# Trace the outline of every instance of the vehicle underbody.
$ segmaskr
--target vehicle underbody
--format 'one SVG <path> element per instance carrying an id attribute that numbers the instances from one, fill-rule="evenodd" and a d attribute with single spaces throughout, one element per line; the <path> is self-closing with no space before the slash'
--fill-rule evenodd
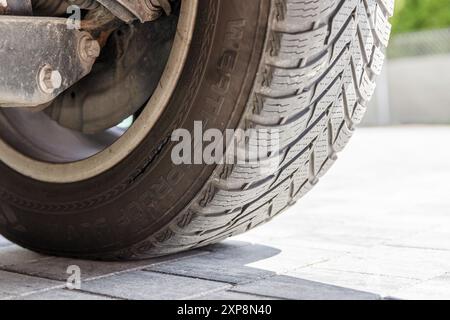
<path id="1" fill-rule="evenodd" d="M 82 105 L 71 102 L 70 108 L 65 101 L 67 95 L 76 100 L 77 91 L 85 92 L 93 84 L 84 84 L 79 82 L 93 71 L 96 75 L 96 80 L 113 79 L 103 96 L 104 101 L 110 99 L 113 91 L 120 91 L 123 82 L 133 78 L 132 82 L 156 84 L 158 80 L 154 72 L 158 67 L 154 58 L 168 51 L 157 47 L 158 43 L 147 41 L 151 32 L 152 38 L 161 40 L 167 32 L 167 26 L 149 26 L 144 24 L 158 19 L 163 15 L 170 15 L 173 4 L 166 0 L 18 0 L 2 0 L 0 4 L 0 75 L 0 108 L 25 108 L 31 111 L 45 111 L 55 120 L 65 127 L 89 133 L 94 133 L 112 127 L 125 118 L 134 114 L 148 99 L 151 86 L 143 90 L 136 90 L 133 103 L 116 104 L 114 111 L 111 103 L 96 103 L 95 117 L 80 120 Z M 133 29 L 120 30 L 126 25 L 130 25 L 138 20 L 143 25 L 135 24 Z M 121 63 L 122 55 L 129 61 L 140 61 L 133 65 Z M 98 66 L 93 70 L 94 65 L 102 54 L 103 67 Z M 146 59 L 140 59 L 143 52 L 148 52 Z M 148 70 L 149 72 L 138 72 L 138 70 Z M 103 110 L 102 106 L 107 106 L 108 110 Z"/>

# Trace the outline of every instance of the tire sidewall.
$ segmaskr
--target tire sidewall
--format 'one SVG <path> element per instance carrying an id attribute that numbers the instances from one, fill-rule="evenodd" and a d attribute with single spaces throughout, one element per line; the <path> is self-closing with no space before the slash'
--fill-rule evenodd
<path id="1" fill-rule="evenodd" d="M 238 127 L 244 115 L 263 51 L 270 1 L 206 0 L 199 2 L 199 10 L 192 44 L 183 73 L 168 106 L 144 141 L 122 162 L 107 172 L 92 179 L 70 184 L 54 184 L 37 181 L 21 175 L 0 163 L 0 232 L 12 241 L 37 251 L 67 255 L 100 257 L 110 253 L 122 252 L 133 245 L 155 235 L 177 217 L 204 189 L 217 166 L 212 165 L 175 165 L 171 159 L 171 151 L 176 143 L 171 141 L 172 131 L 181 128 L 193 131 L 195 121 L 201 121 L 204 130 L 211 128 L 222 130 Z"/>

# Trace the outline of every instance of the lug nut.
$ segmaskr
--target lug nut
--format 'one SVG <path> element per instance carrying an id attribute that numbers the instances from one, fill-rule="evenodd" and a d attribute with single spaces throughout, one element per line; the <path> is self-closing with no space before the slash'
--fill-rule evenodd
<path id="1" fill-rule="evenodd" d="M 47 94 L 51 94 L 62 86 L 62 77 L 61 73 L 57 70 L 53 70 L 52 66 L 46 65 L 40 70 L 38 80 L 39 78 L 39 87 L 43 92 Z"/>

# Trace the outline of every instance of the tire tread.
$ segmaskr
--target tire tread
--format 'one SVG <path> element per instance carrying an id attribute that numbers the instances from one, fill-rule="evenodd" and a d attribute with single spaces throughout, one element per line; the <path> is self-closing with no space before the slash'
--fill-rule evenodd
<path id="1" fill-rule="evenodd" d="M 269 172 L 261 172 L 260 167 L 248 164 L 226 165 L 220 166 L 202 193 L 166 228 L 147 240 L 122 253 L 125 258 L 168 254 L 207 245 L 244 232 L 268 221 L 293 204 L 310 190 L 337 159 L 337 155 L 345 146 L 365 113 L 367 103 L 374 92 L 376 76 L 380 74 L 384 58 L 384 50 L 388 43 L 391 26 L 388 20 L 393 13 L 394 0 L 274 0 L 267 38 L 266 49 L 252 96 L 242 123 L 244 128 L 253 128 L 258 130 L 277 129 L 280 135 L 280 147 L 271 154 L 281 159 L 280 164 Z M 260 164 L 271 162 L 270 157 Z"/>

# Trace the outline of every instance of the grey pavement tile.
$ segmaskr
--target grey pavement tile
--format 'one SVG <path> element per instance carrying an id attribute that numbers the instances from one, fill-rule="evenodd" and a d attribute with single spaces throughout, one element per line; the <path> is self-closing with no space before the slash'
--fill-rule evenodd
<path id="1" fill-rule="evenodd" d="M 221 291 L 232 287 L 230 285 L 218 282 L 158 273 L 143 271 L 135 271 L 91 281 L 83 282 L 81 289 L 85 292 L 108 295 L 108 296 L 121 298 L 129 300 L 147 300 L 159 299 L 164 300 L 175 299 L 193 299 L 199 296 L 205 295 L 210 292 Z"/>
<path id="2" fill-rule="evenodd" d="M 0 247 L 0 269 L 6 266 L 18 264 L 24 264 L 40 260 L 45 260 L 49 258 L 49 257 L 24 249 L 15 245 L 10 246 Z"/>
<path id="3" fill-rule="evenodd" d="M 237 265 L 212 258 L 195 257 L 187 260 L 154 266 L 146 269 L 146 270 L 169 274 L 193 277 L 202 279 L 218 281 L 235 284 L 253 281 L 266 277 L 274 273 L 263 270 Z"/>
<path id="4" fill-rule="evenodd" d="M 205 248 L 205 250 L 212 250 L 211 254 L 185 259 L 170 263 L 166 263 L 150 267 L 147 270 L 165 273 L 225 282 L 233 284 L 245 283 L 272 276 L 279 272 L 298 268 L 327 260 L 333 257 L 339 256 L 342 253 L 326 250 L 302 248 L 287 245 L 283 246 L 274 247 L 257 244 L 242 246 L 230 246 L 225 243 Z"/>
<path id="5" fill-rule="evenodd" d="M 192 277 L 197 278 L 225 282 L 233 284 L 257 280 L 272 275 L 273 272 L 245 266 L 252 262 L 273 257 L 279 254 L 279 250 L 269 247 L 258 245 L 241 245 L 237 246 L 226 243 L 215 245 L 205 248 L 207 250 L 211 250 L 210 254 L 185 259 L 153 266 L 145 270 L 169 274 Z"/>
<path id="6" fill-rule="evenodd" d="M 250 241 L 268 245 L 289 244 L 294 244 L 299 247 L 314 248 L 345 252 L 352 252 L 391 242 L 435 228 L 438 223 L 446 223 L 450 228 L 450 219 L 446 221 L 439 219 L 435 220 L 424 217 L 399 216 L 390 212 L 377 209 L 372 211 L 370 203 L 353 203 L 339 204 L 319 194 L 331 195 L 334 191 L 328 190 L 315 190 L 312 194 L 299 202 L 280 217 L 257 229 L 235 238 L 242 241 Z M 343 187 L 336 187 L 337 190 Z"/>
<path id="7" fill-rule="evenodd" d="M 69 266 L 78 266 L 81 271 L 81 276 L 83 281 L 115 273 L 138 269 L 156 264 L 201 254 L 206 254 L 206 252 L 196 250 L 176 255 L 146 260 L 129 262 L 109 262 L 82 260 L 62 258 L 53 257 L 49 259 L 20 263 L 3 267 L 2 269 L 23 274 L 55 280 L 66 281 L 70 275 L 67 272 Z"/>
<path id="8" fill-rule="evenodd" d="M 239 249 L 225 247 L 226 243 L 222 244 L 221 250 L 216 250 L 204 258 L 212 258 L 220 260 L 224 263 L 242 266 L 243 265 L 251 268 L 255 268 L 267 271 L 276 272 L 281 272 L 298 268 L 314 264 L 343 255 L 343 253 L 339 251 L 314 248 L 314 249 L 296 246 L 295 243 L 288 243 L 273 245 L 269 242 L 262 242 L 238 248 Z"/>
<path id="9" fill-rule="evenodd" d="M 450 252 L 423 249 L 383 246 L 378 246 L 361 252 L 351 254 L 322 263 L 318 264 L 316 267 L 323 269 L 337 270 L 378 275 L 382 275 L 423 280 L 435 277 L 450 271 Z"/>
<path id="10" fill-rule="evenodd" d="M 57 287 L 64 284 L 60 282 L 34 277 L 8 272 L 0 271 L 0 299 L 7 299 L 17 297 L 21 295 L 28 294 L 38 291 Z"/>
<path id="11" fill-rule="evenodd" d="M 276 297 L 284 299 L 307 300 L 376 300 L 380 299 L 380 296 L 372 293 L 364 292 L 346 288 L 340 287 L 318 282 L 305 280 L 289 276 L 280 275 L 264 280 L 257 281 L 249 284 L 240 285 L 233 288 L 232 291 L 251 294 L 255 294 Z"/>
<path id="12" fill-rule="evenodd" d="M 3 247 L 12 245 L 13 244 L 6 239 L 0 235 L 0 247 Z"/>
<path id="13" fill-rule="evenodd" d="M 298 247 L 294 244 L 277 244 L 279 245 L 269 246 L 272 250 L 279 250 L 280 253 L 269 258 L 256 260 L 245 265 L 249 267 L 276 273 L 286 272 L 290 270 L 294 270 L 299 268 L 313 265 L 328 261 L 328 260 L 337 258 L 346 253 L 338 251 L 313 248 Z"/>
<path id="14" fill-rule="evenodd" d="M 450 251 L 450 238 L 449 234 L 450 226 L 450 222 L 449 224 L 444 225 L 437 229 L 429 230 L 393 241 L 387 243 L 388 245 L 393 246 L 405 247 L 430 249 L 437 250 L 445 250 Z"/>
<path id="15" fill-rule="evenodd" d="M 308 267 L 286 273 L 285 275 L 297 278 L 325 283 L 332 285 L 360 290 L 378 294 L 383 297 L 390 296 L 399 289 L 414 285 L 420 282 L 419 280 L 397 277 L 350 272 L 331 270 L 312 267 Z"/>
<path id="16" fill-rule="evenodd" d="M 281 235 L 277 236 L 270 232 L 271 230 L 275 231 L 278 226 L 272 227 L 268 224 L 260 227 L 256 230 L 239 236 L 236 238 L 243 241 L 251 241 L 260 244 L 268 245 L 276 248 L 279 246 L 283 247 L 284 246 L 296 247 L 300 250 L 303 248 L 324 250 L 333 251 L 337 253 L 346 253 L 366 249 L 369 245 L 359 242 L 350 243 L 334 237 L 318 234 L 316 234 L 310 230 L 296 235 Z M 286 216 L 292 215 L 293 216 L 299 214 L 296 212 L 286 212 Z M 377 244 L 380 242 L 378 239 Z"/>
<path id="17" fill-rule="evenodd" d="M 302 241 L 312 247 L 318 247 L 344 251 L 355 250 L 380 244 L 389 241 L 394 241 L 399 238 L 429 230 L 443 223 L 450 227 L 450 219 L 431 219 L 426 216 L 411 215 L 403 214 L 404 211 L 392 212 L 395 206 L 388 208 L 378 208 L 378 203 L 372 204 L 371 201 L 378 201 L 379 197 L 370 197 L 366 194 L 361 202 L 353 200 L 353 188 L 341 185 L 333 188 L 322 188 L 323 190 L 315 190 L 278 218 L 268 224 L 237 238 L 244 241 L 258 241 L 265 240 L 275 242 Z M 329 196 L 341 189 L 345 189 L 349 195 L 340 195 L 348 200 L 335 201 Z M 319 184 L 315 187 L 320 189 L 323 184 Z M 342 177 L 335 178 L 342 181 Z M 401 207 L 401 203 L 397 207 Z"/>
<path id="18" fill-rule="evenodd" d="M 404 288 L 395 292 L 390 295 L 394 298 L 413 300 L 450 300 L 450 273 L 431 279 L 424 281 L 415 285 L 410 287 Z"/>
<path id="19" fill-rule="evenodd" d="M 112 298 L 94 294 L 81 292 L 82 291 L 63 289 L 56 289 L 40 293 L 28 295 L 20 298 L 20 300 L 115 300 Z"/>
<path id="20" fill-rule="evenodd" d="M 224 290 L 222 291 L 216 292 L 202 296 L 197 299 L 202 300 L 282 300 L 279 298 L 262 296 L 260 295 L 250 294 L 238 292 L 228 290 Z"/>
<path id="21" fill-rule="evenodd" d="M 76 260 L 45 257 L 11 245 L 0 236 L 0 266 L 7 263 L 13 271 L 40 276 L 45 278 L 65 280 L 68 264 L 81 265 L 83 280 L 137 268 L 147 268 L 160 273 L 140 272 L 124 273 L 82 283 L 87 287 L 107 296 L 114 293 L 124 298 L 200 298 L 211 299 L 232 297 L 275 296 L 285 298 L 323 299 L 333 297 L 350 299 L 360 297 L 376 298 L 378 296 L 347 289 L 348 288 L 400 298 L 448 298 L 450 263 L 450 244 L 448 234 L 450 227 L 448 185 L 450 174 L 448 158 L 450 149 L 444 148 L 450 136 L 450 127 L 413 127 L 357 130 L 341 158 L 310 193 L 289 210 L 270 223 L 228 241 L 206 248 L 210 253 L 206 256 L 194 256 L 174 262 L 172 257 L 156 262 L 121 264 L 83 262 Z M 9 277 L 10 291 L 28 292 L 27 283 L 36 283 L 34 288 L 45 288 L 48 280 L 32 278 L 12 273 Z M 38 294 L 44 296 L 65 296 L 68 290 L 56 290 Z M 224 282 L 241 284 L 231 290 Z M 433 150 L 432 158 L 423 150 Z M 77 296 L 90 295 L 85 292 L 76 292 Z M 15 277 L 15 284 L 11 285 L 11 277 Z"/>

